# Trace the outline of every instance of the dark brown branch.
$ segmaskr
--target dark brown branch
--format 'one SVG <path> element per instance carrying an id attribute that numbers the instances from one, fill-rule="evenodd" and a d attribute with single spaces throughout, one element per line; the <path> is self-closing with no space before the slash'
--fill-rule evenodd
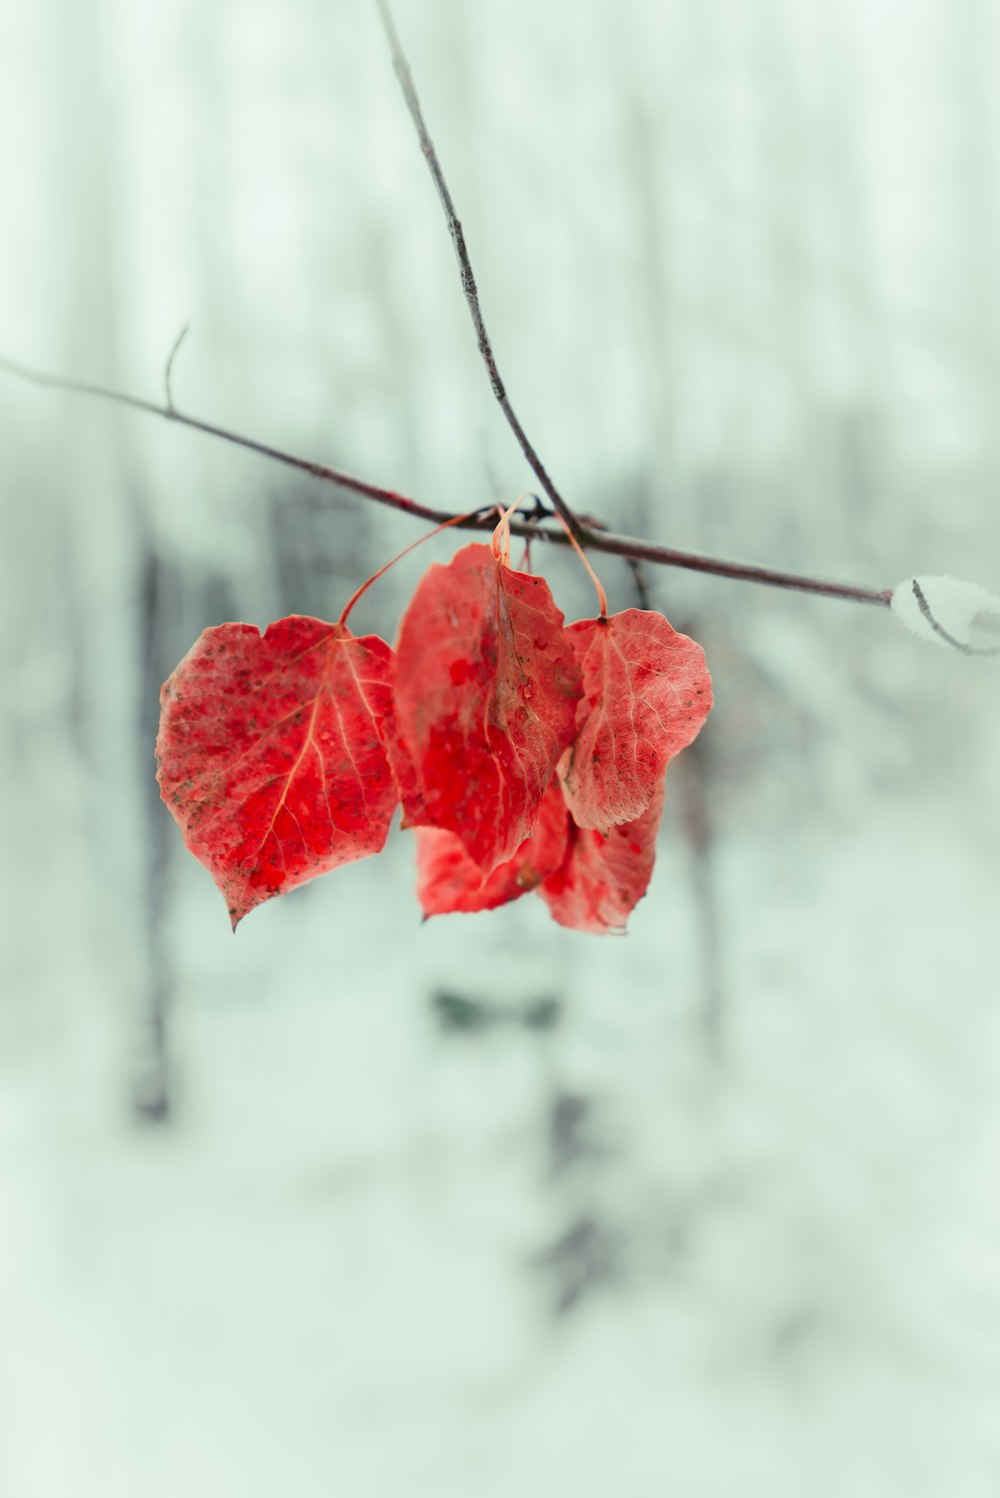
<path id="1" fill-rule="evenodd" d="M 527 460 L 545 493 L 564 522 L 572 529 L 578 540 L 583 541 L 584 529 L 555 486 L 511 405 L 498 369 L 481 310 L 478 291 L 462 227 L 434 145 L 425 121 L 409 65 L 400 43 L 387 0 L 376 0 L 391 53 L 395 72 L 443 209 L 460 268 L 461 282 L 474 326 L 479 350 L 488 374 L 492 391 Z"/>
<path id="2" fill-rule="evenodd" d="M 97 384 L 38 371 L 0 356 L 0 369 L 16 377 L 42 387 L 99 398 L 164 419 L 219 439 L 395 509 L 435 522 L 451 518 L 450 513 L 423 506 L 392 490 L 373 484 L 330 466 L 305 459 L 273 446 L 181 412 L 173 405 L 162 405 Z"/>
<path id="3" fill-rule="evenodd" d="M 894 589 L 876 589 L 796 574 L 747 563 L 729 561 L 661 546 L 636 538 L 611 533 L 585 532 L 582 543 L 588 550 L 601 551 L 631 559 L 680 568 L 785 589 L 800 591 L 855 602 L 889 607 Z"/>
<path id="4" fill-rule="evenodd" d="M 438 524 L 455 519 L 454 513 L 430 507 L 396 491 L 369 482 L 331 466 L 299 457 L 286 451 L 184 413 L 171 406 L 162 405 L 97 384 L 38 371 L 0 356 L 0 371 L 44 388 L 99 398 L 198 431 L 414 517 Z M 889 606 L 892 589 L 878 590 L 677 550 L 639 539 L 587 527 L 575 522 L 580 543 L 587 548 L 632 560 L 680 568 L 728 578 L 860 603 Z M 515 518 L 511 523 L 511 534 L 543 540 L 554 545 L 568 545 L 566 531 Z M 493 513 L 464 520 L 455 528 L 482 531 L 495 528 Z"/>

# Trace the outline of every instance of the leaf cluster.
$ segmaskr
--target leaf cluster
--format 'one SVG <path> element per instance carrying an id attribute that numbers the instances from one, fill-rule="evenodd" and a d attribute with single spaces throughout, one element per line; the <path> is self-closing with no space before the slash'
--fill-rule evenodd
<path id="1" fill-rule="evenodd" d="M 711 685 L 702 650 L 654 611 L 631 609 L 566 626 L 543 577 L 513 569 L 498 547 L 474 542 L 423 574 L 401 622 L 395 649 L 376 635 L 355 637 L 346 625 L 293 614 L 260 632 L 248 624 L 228 623 L 206 630 L 163 687 L 157 752 L 161 792 L 193 854 L 207 867 L 225 897 L 234 928 L 251 909 L 328 871 L 383 849 L 397 805 L 417 840 L 418 896 L 425 915 L 489 910 L 536 890 L 561 925 L 592 932 L 620 931 L 650 882 L 669 760 L 698 734 L 711 705 Z"/>

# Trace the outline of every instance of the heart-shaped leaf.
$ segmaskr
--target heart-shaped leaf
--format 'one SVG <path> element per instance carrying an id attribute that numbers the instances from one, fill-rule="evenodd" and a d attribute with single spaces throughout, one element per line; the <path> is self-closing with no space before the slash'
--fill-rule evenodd
<path id="1" fill-rule="evenodd" d="M 399 725 L 413 761 L 423 804 L 423 823 L 454 833 L 484 876 L 510 858 L 533 831 L 541 802 L 559 759 L 573 737 L 577 702 L 581 691 L 579 665 L 562 627 L 563 619 L 543 578 L 515 571 L 496 558 L 489 546 L 474 543 L 459 551 L 448 566 L 432 565 L 419 583 L 402 622 L 396 653 L 394 688 Z"/>
<path id="2" fill-rule="evenodd" d="M 206 630 L 163 686 L 157 752 L 161 795 L 181 827 L 187 847 L 208 869 L 226 899 L 233 927 L 255 906 L 345 863 L 380 851 L 400 795 L 384 747 L 392 725 L 391 648 L 377 636 L 354 637 L 346 627 L 303 616 L 291 616 L 270 625 L 263 635 L 250 624 L 230 623 Z"/>
<path id="3" fill-rule="evenodd" d="M 696 737 L 712 705 L 711 682 L 702 648 L 690 638 L 674 631 L 664 616 L 654 611 L 629 609 L 605 618 L 580 621 L 566 628 L 583 671 L 583 697 L 577 708 L 577 736 L 558 766 L 570 812 L 579 827 L 601 829 L 634 821 L 652 804 L 670 759 Z"/>

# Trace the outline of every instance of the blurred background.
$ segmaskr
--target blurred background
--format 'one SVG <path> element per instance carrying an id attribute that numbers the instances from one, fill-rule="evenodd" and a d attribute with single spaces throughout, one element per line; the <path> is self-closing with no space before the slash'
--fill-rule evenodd
<path id="1" fill-rule="evenodd" d="M 699 742 L 671 771 L 658 870 L 621 941 L 558 929 L 540 900 L 420 925 L 407 840 L 254 913 L 233 940 L 222 901 L 157 800 L 152 752 L 159 684 L 207 624 L 337 612 L 360 579 L 418 533 L 412 522 L 214 441 L 107 405 L 31 388 L 0 380 L 0 847 L 0 1490 L 6 1498 L 263 1495 L 771 1498 L 975 1498 L 1000 1492 L 1000 1056 L 998 910 L 1000 707 L 995 664 L 919 645 L 880 611 L 664 570 L 648 574 L 653 603 L 706 646 L 718 703 Z M 661 542 L 884 587 L 923 571 L 1000 585 L 1000 11 L 987 0 L 593 0 L 589 5 L 396 0 L 396 17 L 466 230 L 497 355 L 516 409 L 571 504 Z M 455 510 L 512 498 L 532 483 L 479 366 L 451 248 L 369 0 L 0 0 L 0 354 L 158 399 L 177 331 L 191 322 L 172 380 L 181 409 Z M 389 636 L 417 576 L 456 545 L 447 535 L 410 556 L 367 595 L 351 623 Z M 592 592 L 573 559 L 535 553 L 569 619 L 592 612 Z M 626 567 L 601 561 L 613 608 L 636 601 Z"/>

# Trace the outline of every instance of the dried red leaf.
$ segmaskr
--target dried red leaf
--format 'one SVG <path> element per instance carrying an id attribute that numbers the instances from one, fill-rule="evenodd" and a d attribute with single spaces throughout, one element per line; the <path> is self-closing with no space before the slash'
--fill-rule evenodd
<path id="1" fill-rule="evenodd" d="M 562 617 L 543 578 L 512 570 L 496 559 L 489 546 L 474 543 L 460 550 L 448 566 L 432 565 L 419 584 L 401 625 L 394 675 L 397 718 L 415 767 L 423 806 L 422 823 L 454 833 L 484 876 L 512 856 L 533 830 L 540 805 L 558 760 L 572 739 L 582 678 L 572 647 L 562 628 Z"/>
<path id="2" fill-rule="evenodd" d="M 391 648 L 377 636 L 354 637 L 346 627 L 303 616 L 291 616 L 270 625 L 262 636 L 255 626 L 233 622 L 206 630 L 163 687 L 157 751 L 161 794 L 181 828 L 188 848 L 209 870 L 226 899 L 234 927 L 254 907 L 344 863 L 378 852 L 383 847 L 399 794 L 382 739 L 391 723 Z"/>
<path id="3" fill-rule="evenodd" d="M 555 921 L 572 929 L 600 934 L 624 931 L 628 916 L 648 888 L 655 859 L 656 840 L 664 804 L 664 782 L 662 777 L 645 812 L 635 821 L 603 831 L 581 828 L 571 820 L 566 855 L 560 868 L 538 888 Z"/>
<path id="4" fill-rule="evenodd" d="M 580 620 L 566 629 L 582 666 L 584 695 L 578 706 L 576 738 L 557 768 L 571 813 L 578 827 L 602 829 L 635 821 L 651 805 L 670 759 L 696 737 L 712 704 L 711 682 L 702 648 L 687 636 L 675 632 L 661 613 L 630 608 L 605 619 Z"/>
<path id="5" fill-rule="evenodd" d="M 461 842 L 455 834 L 434 828 L 417 828 L 417 895 L 425 916 L 462 912 L 468 913 L 496 908 L 518 898 L 536 888 L 563 863 L 567 846 L 569 819 L 559 782 L 553 782 L 542 801 L 534 833 L 524 842 L 511 859 L 497 866 L 485 879 L 481 870 L 467 855 Z"/>
<path id="6" fill-rule="evenodd" d="M 382 727 L 382 736 L 392 774 L 396 782 L 399 798 L 402 807 L 401 828 L 407 829 L 424 825 L 426 820 L 420 786 L 411 754 L 402 736 L 397 717 L 394 695 L 390 692 L 390 699 Z"/>

